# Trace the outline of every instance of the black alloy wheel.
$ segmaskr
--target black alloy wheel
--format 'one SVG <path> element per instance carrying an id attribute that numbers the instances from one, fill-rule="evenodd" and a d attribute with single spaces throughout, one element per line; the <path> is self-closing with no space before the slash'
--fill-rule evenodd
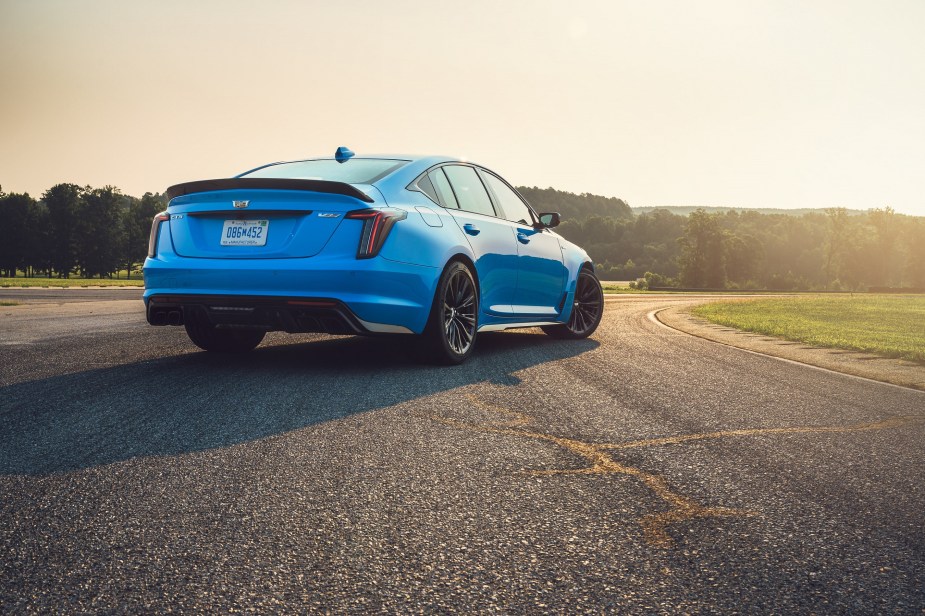
<path id="1" fill-rule="evenodd" d="M 432 359 L 439 363 L 448 364 L 460 364 L 471 354 L 474 347 L 477 333 L 478 297 L 477 287 L 472 274 L 467 266 L 460 262 L 453 262 L 446 269 L 441 277 L 434 300 L 429 321 L 424 336 Z"/>
<path id="2" fill-rule="evenodd" d="M 596 330 L 602 318 L 604 303 L 603 293 L 600 283 L 594 273 L 587 269 L 583 269 L 579 274 L 576 284 L 576 289 L 570 319 L 566 325 L 542 326 L 543 331 L 549 335 L 557 338 L 574 339 L 579 339 L 588 337 Z"/>

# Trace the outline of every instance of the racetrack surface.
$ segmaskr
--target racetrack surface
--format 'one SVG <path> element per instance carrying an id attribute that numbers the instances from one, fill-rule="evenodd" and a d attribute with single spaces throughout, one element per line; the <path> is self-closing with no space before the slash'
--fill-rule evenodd
<path id="1" fill-rule="evenodd" d="M 925 393 L 808 368 L 727 347 L 667 329 L 647 316 L 660 307 L 699 300 L 690 297 L 622 296 L 609 302 L 600 330 L 588 341 L 555 341 L 534 330 L 480 336 L 476 354 L 463 367 L 435 368 L 416 364 L 404 340 L 273 334 L 251 355 L 224 358 L 197 351 L 180 328 L 147 327 L 140 301 L 102 290 L 88 301 L 0 308 L 0 611 L 286 611 L 721 612 L 921 612 L 925 606 Z"/>

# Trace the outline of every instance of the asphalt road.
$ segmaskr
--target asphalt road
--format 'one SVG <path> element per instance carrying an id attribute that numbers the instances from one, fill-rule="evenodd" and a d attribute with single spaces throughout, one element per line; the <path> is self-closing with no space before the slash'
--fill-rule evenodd
<path id="1" fill-rule="evenodd" d="M 196 351 L 179 328 L 148 328 L 139 303 L 113 290 L 91 300 L 0 309 L 0 612 L 326 611 L 675 612 L 923 613 L 925 601 L 925 394 L 749 354 L 669 330 L 648 318 L 652 310 L 691 298 L 640 296 L 610 301 L 601 328 L 590 341 L 554 341 L 535 330 L 482 336 L 475 356 L 465 366 L 440 369 L 417 365 L 396 340 L 273 335 L 252 355 L 224 359 Z"/>

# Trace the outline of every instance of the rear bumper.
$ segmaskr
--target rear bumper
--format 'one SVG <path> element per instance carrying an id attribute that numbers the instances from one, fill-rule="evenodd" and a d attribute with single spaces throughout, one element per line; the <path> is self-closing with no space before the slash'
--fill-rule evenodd
<path id="1" fill-rule="evenodd" d="M 153 294 L 147 298 L 146 316 L 149 323 L 156 326 L 181 325 L 190 320 L 205 321 L 218 328 L 241 329 L 256 329 L 266 331 L 283 331 L 291 333 L 318 332 L 333 334 L 347 334 L 413 333 L 410 329 L 400 326 L 369 322 L 359 318 L 342 302 L 327 298 L 290 298 L 286 297 L 167 294 Z"/>
<path id="2" fill-rule="evenodd" d="M 254 317 L 266 318 L 267 311 L 279 309 L 282 320 L 258 321 L 284 331 L 332 331 L 328 329 L 293 329 L 285 314 L 291 313 L 308 317 L 311 308 L 331 308 L 322 306 L 303 306 L 297 309 L 293 301 L 325 301 L 334 302 L 345 323 L 359 326 L 359 331 L 345 331 L 340 333 L 421 333 L 426 324 L 440 273 L 440 269 L 390 261 L 379 257 L 365 260 L 316 257 L 301 259 L 283 259 L 225 260 L 177 257 L 173 254 L 146 260 L 144 269 L 145 287 L 144 299 L 151 323 L 151 303 L 159 307 L 162 298 L 180 298 L 173 306 L 214 306 L 232 308 L 255 308 Z M 217 318 L 219 312 L 245 314 L 245 309 L 210 312 L 210 318 Z M 220 298 L 221 304 L 213 303 Z"/>

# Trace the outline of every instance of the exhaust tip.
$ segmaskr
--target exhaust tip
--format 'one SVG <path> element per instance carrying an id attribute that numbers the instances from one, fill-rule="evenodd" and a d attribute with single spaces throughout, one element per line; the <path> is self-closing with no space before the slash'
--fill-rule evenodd
<path id="1" fill-rule="evenodd" d="M 171 310 L 167 315 L 167 322 L 171 325 L 177 326 L 182 324 L 182 313 L 177 310 Z"/>

